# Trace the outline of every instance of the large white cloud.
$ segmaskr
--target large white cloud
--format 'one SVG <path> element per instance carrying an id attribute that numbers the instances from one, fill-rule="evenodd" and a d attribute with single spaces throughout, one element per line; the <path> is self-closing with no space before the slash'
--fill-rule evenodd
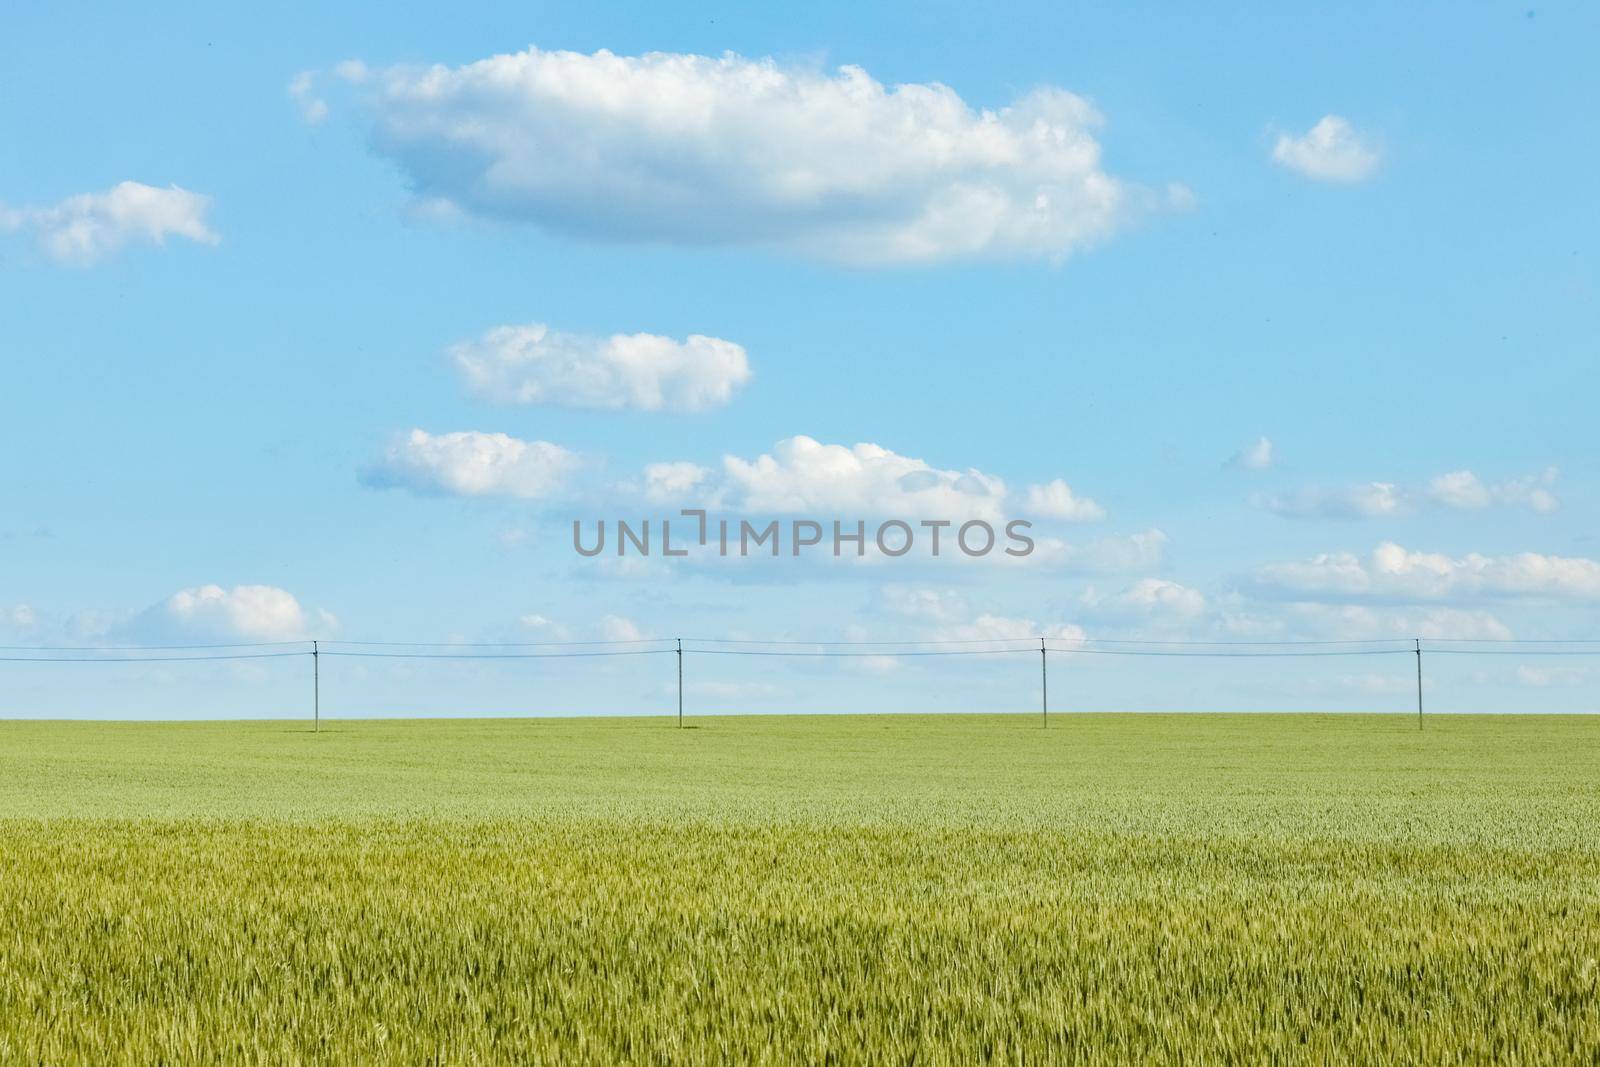
<path id="1" fill-rule="evenodd" d="M 19 229 L 33 233 L 46 254 L 59 262 L 89 265 L 129 243 L 140 241 L 162 246 L 170 235 L 213 246 L 221 239 L 205 222 L 211 199 L 174 185 L 162 188 L 126 180 L 102 193 L 88 193 L 69 197 L 52 206 L 8 210 L 0 205 L 0 228 Z"/>
<path id="2" fill-rule="evenodd" d="M 1280 165 L 1316 180 L 1332 182 L 1355 183 L 1370 177 L 1378 168 L 1380 161 L 1379 151 L 1343 117 L 1330 114 L 1321 119 L 1302 136 L 1280 134 L 1272 150 L 1272 159 Z"/>
<path id="3" fill-rule="evenodd" d="M 214 583 L 180 590 L 140 620 L 140 626 L 147 630 L 151 624 L 162 624 L 165 632 L 266 641 L 292 640 L 328 632 L 334 625 L 333 617 L 323 612 L 310 615 L 292 594 L 283 589 L 267 585 L 241 585 L 226 589 Z"/>
<path id="4" fill-rule="evenodd" d="M 1582 557 L 1562 557 L 1526 552 L 1495 557 L 1474 553 L 1459 557 L 1435 553 L 1414 552 L 1392 542 L 1384 542 L 1365 558 L 1349 553 L 1322 554 L 1302 562 L 1269 565 L 1257 571 L 1256 582 L 1263 589 L 1294 596 L 1418 600 L 1470 597 L 1537 599 L 1600 600 L 1600 562 Z"/>
<path id="5" fill-rule="evenodd" d="M 1038 87 L 998 110 L 973 108 L 949 87 L 936 83 L 884 86 L 857 66 L 830 72 L 766 59 L 663 53 L 628 56 L 528 49 L 459 66 L 395 67 L 345 78 L 362 84 L 376 150 L 398 162 L 418 195 L 487 218 L 532 222 L 550 229 L 603 239 L 776 246 L 850 262 L 919 261 L 971 255 L 1060 258 L 1115 232 L 1150 196 L 1105 172 L 1095 132 L 1103 122 L 1089 102 L 1057 87 Z M 1181 204 L 1190 194 L 1175 186 L 1168 197 Z"/>
<path id="6" fill-rule="evenodd" d="M 495 327 L 478 339 L 453 345 L 449 354 L 470 388 L 477 396 L 501 403 L 547 404 L 580 408 L 697 411 L 723 406 L 752 377 L 744 348 L 734 343 L 709 336 L 692 335 L 680 342 L 668 337 L 645 333 L 604 337 L 556 332 L 541 323 Z"/>
<path id="7" fill-rule="evenodd" d="M 468 431 L 434 435 L 415 428 L 392 443 L 382 458 L 362 471 L 362 483 L 374 488 L 401 488 L 425 495 L 544 497 L 559 491 L 583 463 L 578 455 L 558 445 L 542 441 L 525 441 L 505 434 Z"/>

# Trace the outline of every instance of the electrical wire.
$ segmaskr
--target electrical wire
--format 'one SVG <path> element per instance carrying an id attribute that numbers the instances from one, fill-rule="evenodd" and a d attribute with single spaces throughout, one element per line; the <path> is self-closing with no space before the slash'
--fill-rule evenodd
<path id="1" fill-rule="evenodd" d="M 246 654 L 179 656 L 129 657 L 24 657 L 0 656 L 0 662 L 75 663 L 160 663 L 214 661 L 228 661 L 309 656 L 313 654 L 309 649 L 302 651 Z"/>

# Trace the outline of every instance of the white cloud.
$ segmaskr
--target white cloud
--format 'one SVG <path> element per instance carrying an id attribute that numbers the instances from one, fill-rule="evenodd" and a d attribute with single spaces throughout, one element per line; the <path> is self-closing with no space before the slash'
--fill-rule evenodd
<path id="1" fill-rule="evenodd" d="M 648 500 L 657 503 L 668 503 L 681 502 L 691 498 L 712 475 L 712 470 L 690 462 L 663 462 L 648 464 L 644 469 L 644 480 L 643 493 Z"/>
<path id="2" fill-rule="evenodd" d="M 1110 236 L 1142 208 L 1193 201 L 1181 186 L 1159 195 L 1134 188 L 1105 172 L 1095 132 L 1103 122 L 1089 102 L 1059 88 L 1040 86 L 999 110 L 975 109 L 938 83 L 885 86 L 857 66 L 832 72 L 733 55 L 578 53 L 529 49 L 460 66 L 395 67 L 373 73 L 366 96 L 376 150 L 398 162 L 418 196 L 449 200 L 467 212 L 601 239 L 772 246 L 854 263 L 924 261 L 971 255 L 1060 258 Z"/>
<path id="3" fill-rule="evenodd" d="M 1379 638 L 1412 637 L 1439 640 L 1509 640 L 1514 636 L 1510 627 L 1492 613 L 1483 610 L 1435 607 L 1423 609 L 1378 609 L 1356 604 L 1308 604 L 1291 605 L 1291 612 L 1296 622 L 1303 627 L 1308 626 L 1319 635 L 1339 639 L 1362 640 Z"/>
<path id="4" fill-rule="evenodd" d="M 1348 553 L 1322 554 L 1303 562 L 1268 565 L 1256 573 L 1259 587 L 1281 593 L 1346 598 L 1375 598 L 1423 600 L 1473 596 L 1526 599 L 1600 600 L 1600 562 L 1582 557 L 1560 557 L 1527 552 L 1502 556 L 1487 556 L 1474 553 L 1460 557 L 1410 551 L 1395 543 L 1383 542 L 1367 558 Z"/>
<path id="5" fill-rule="evenodd" d="M 646 634 L 629 618 L 607 614 L 600 619 L 599 630 L 602 640 L 620 642 L 632 642 L 644 639 Z"/>
<path id="6" fill-rule="evenodd" d="M 172 185 L 165 189 L 125 180 L 103 193 L 79 194 L 50 207 L 0 210 L 0 228 L 19 229 L 33 233 L 46 254 L 59 262 L 88 266 L 135 240 L 163 246 L 169 236 L 182 237 L 201 244 L 216 245 L 221 238 L 205 224 L 211 198 Z"/>
<path id="7" fill-rule="evenodd" d="M 1438 476 L 1430 482 L 1427 491 L 1429 497 L 1445 506 L 1463 510 L 1485 509 L 1493 500 L 1487 487 L 1468 469 Z"/>
<path id="8" fill-rule="evenodd" d="M 1470 470 L 1455 471 L 1433 478 L 1425 491 L 1425 496 L 1434 503 L 1457 510 L 1479 510 L 1495 505 L 1525 507 L 1543 515 L 1558 511 L 1561 503 L 1551 490 L 1558 477 L 1558 469 L 1551 467 L 1535 474 L 1491 484 L 1484 483 Z"/>
<path id="9" fill-rule="evenodd" d="M 1133 583 L 1119 593 L 1104 595 L 1092 588 L 1086 590 L 1080 600 L 1084 607 L 1102 615 L 1121 617 L 1142 617 L 1162 619 L 1192 619 L 1203 615 L 1207 609 L 1206 599 L 1199 590 L 1169 580 L 1156 578 L 1144 578 Z"/>
<path id="10" fill-rule="evenodd" d="M 1068 484 L 1059 478 L 1043 485 L 1030 485 L 1027 491 L 1027 508 L 1032 514 L 1075 522 L 1089 522 L 1103 520 L 1106 514 L 1104 508 L 1092 499 L 1076 496 Z"/>
<path id="11" fill-rule="evenodd" d="M 1240 449 L 1228 461 L 1230 466 L 1250 470 L 1264 470 L 1269 468 L 1275 463 L 1275 445 L 1268 437 L 1261 436 L 1254 442 Z"/>
<path id="12" fill-rule="evenodd" d="M 18 603 L 10 613 L 10 621 L 13 626 L 24 629 L 33 627 L 37 621 L 35 612 L 30 605 Z"/>
<path id="13" fill-rule="evenodd" d="M 1538 473 L 1494 483 L 1485 483 L 1468 469 L 1440 475 L 1421 488 L 1409 488 L 1386 482 L 1374 482 L 1338 488 L 1307 487 L 1288 494 L 1260 494 L 1252 499 L 1257 506 L 1286 517 L 1351 519 L 1383 517 L 1412 512 L 1428 505 L 1456 510 L 1481 510 L 1492 506 L 1523 507 L 1540 514 L 1550 514 L 1560 509 L 1560 500 L 1551 492 L 1559 473 L 1553 466 Z"/>
<path id="14" fill-rule="evenodd" d="M 1282 516 L 1296 518 L 1368 518 L 1392 515 L 1401 511 L 1407 503 L 1404 494 L 1392 483 L 1372 482 L 1367 484 L 1337 489 L 1308 488 L 1289 495 L 1267 494 L 1256 497 L 1257 505 Z"/>
<path id="15" fill-rule="evenodd" d="M 559 491 L 581 464 L 580 456 L 558 445 L 542 441 L 524 441 L 503 433 L 459 432 L 434 435 L 415 428 L 388 448 L 384 456 L 361 473 L 363 483 L 374 488 L 401 488 L 425 495 L 544 497 Z"/>
<path id="16" fill-rule="evenodd" d="M 705 508 L 708 512 L 750 515 L 798 515 L 849 520 L 898 519 L 913 525 L 914 556 L 919 559 L 932 553 L 933 532 L 916 526 L 919 522 L 944 520 L 956 527 L 969 520 L 985 520 L 996 533 L 996 550 L 972 558 L 955 551 L 956 528 L 946 527 L 939 532 L 940 556 L 976 565 L 1037 566 L 1086 571 L 1150 570 L 1160 566 L 1168 537 L 1158 529 L 1073 543 L 1020 528 L 1008 535 L 1018 502 L 1000 477 L 975 469 L 944 469 L 867 442 L 851 446 L 822 443 L 802 435 L 778 441 L 771 451 L 752 458 L 724 455 L 720 472 L 689 463 L 657 463 L 645 467 L 643 480 L 622 483 L 618 488 L 659 505 Z M 1031 487 L 1022 504 L 1036 511 L 1041 502 L 1086 519 L 1104 514 L 1096 502 L 1073 496 L 1065 483 Z M 1032 553 L 1011 556 L 1005 549 L 1020 546 L 1021 535 L 1034 541 Z M 866 563 L 884 558 L 869 550 Z M 898 546 L 901 536 L 895 533 L 889 541 Z"/>
<path id="17" fill-rule="evenodd" d="M 883 515 L 909 520 L 983 518 L 992 521 L 1000 519 L 1006 492 L 1002 479 L 971 469 L 964 471 L 938 469 L 919 459 L 903 456 L 874 444 L 828 445 L 802 435 L 779 441 L 771 453 L 747 460 L 731 455 L 723 458 L 723 482 L 717 504 L 751 513 L 836 513 L 844 515 Z"/>
<path id="18" fill-rule="evenodd" d="M 565 640 L 568 633 L 567 628 L 543 615 L 535 613 L 529 613 L 521 616 L 518 621 L 520 627 L 527 631 L 549 637 L 553 640 Z"/>
<path id="19" fill-rule="evenodd" d="M 309 125 L 319 125 L 329 116 L 329 104 L 316 93 L 316 73 L 312 71 L 301 71 L 291 78 L 287 88 L 288 93 L 300 109 L 302 119 Z"/>
<path id="20" fill-rule="evenodd" d="M 1008 617 L 984 612 L 968 622 L 939 628 L 939 640 L 970 642 L 1000 642 L 1035 641 L 1042 637 L 1081 648 L 1087 637 L 1082 627 L 1067 623 L 1040 623 L 1028 618 Z"/>
<path id="21" fill-rule="evenodd" d="M 767 682 L 736 682 L 713 680 L 689 680 L 684 683 L 684 690 L 688 695 L 709 700 L 734 702 L 767 700 L 792 695 L 789 689 Z M 670 696 L 677 692 L 676 685 L 663 686 L 663 693 Z M 875 659 L 878 657 L 864 657 L 864 659 Z"/>
<path id="22" fill-rule="evenodd" d="M 1331 676 L 1276 680 L 1263 690 L 1280 698 L 1286 696 L 1319 698 L 1360 696 L 1365 697 L 1413 697 L 1416 691 L 1416 681 L 1408 672 L 1385 674 L 1374 672 L 1336 674 Z M 1429 681 L 1424 688 L 1432 688 Z M 1261 688 L 1252 684 L 1251 689 Z"/>
<path id="23" fill-rule="evenodd" d="M 1593 668 L 1582 666 L 1542 666 L 1520 665 L 1516 668 L 1514 676 L 1519 684 L 1540 688 L 1569 688 L 1583 686 L 1589 684 L 1596 674 Z"/>
<path id="24" fill-rule="evenodd" d="M 625 617 L 609 614 L 574 627 L 552 619 L 540 613 L 527 613 L 518 619 L 519 637 L 531 637 L 541 641 L 569 641 L 581 644 L 617 641 L 628 642 L 650 639 L 637 624 Z"/>
<path id="25" fill-rule="evenodd" d="M 457 343 L 449 353 L 474 395 L 500 403 L 549 404 L 575 408 L 698 411 L 724 406 L 752 376 L 744 348 L 734 343 L 702 335 L 690 335 L 684 342 L 645 333 L 604 337 L 554 332 L 541 323 L 495 327 L 478 340 Z"/>
<path id="26" fill-rule="evenodd" d="M 1344 118 L 1330 114 L 1322 118 L 1301 137 L 1281 133 L 1273 147 L 1272 158 L 1278 164 L 1315 180 L 1348 183 L 1360 182 L 1374 174 L 1381 160 L 1377 149 Z"/>
<path id="27" fill-rule="evenodd" d="M 879 595 L 882 606 L 892 614 L 920 620 L 940 622 L 952 622 L 964 617 L 968 611 L 964 598 L 954 590 L 890 585 L 881 589 Z"/>
<path id="28" fill-rule="evenodd" d="M 161 624 L 161 631 L 265 641 L 292 640 L 330 631 L 335 624 L 333 617 L 322 611 L 311 617 L 292 594 L 280 588 L 266 585 L 241 585 L 228 589 L 212 584 L 180 590 L 140 619 L 145 630 L 152 624 Z"/>
<path id="29" fill-rule="evenodd" d="M 1049 568 L 1094 572 L 1146 571 L 1158 568 L 1162 564 L 1169 538 L 1163 531 L 1154 528 L 1129 535 L 1102 537 L 1078 545 L 1057 538 L 1037 537 L 1034 552 L 1027 557 L 992 557 L 1009 564 L 1037 565 Z"/>

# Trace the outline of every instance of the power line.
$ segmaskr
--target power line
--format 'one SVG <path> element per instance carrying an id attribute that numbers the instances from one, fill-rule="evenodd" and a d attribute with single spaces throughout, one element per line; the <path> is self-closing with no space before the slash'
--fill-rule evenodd
<path id="1" fill-rule="evenodd" d="M 707 644 L 752 644 L 786 646 L 842 646 L 855 647 L 878 646 L 925 646 L 991 644 L 1011 642 L 1028 642 L 1028 650 L 1033 650 L 1038 637 L 953 639 L 943 640 L 802 640 L 711 638 L 687 637 L 683 640 Z"/>
<path id="2" fill-rule="evenodd" d="M 652 644 L 671 645 L 670 639 L 628 639 L 618 640 L 520 642 L 414 642 L 388 641 L 357 641 L 353 640 L 321 641 L 322 646 L 434 648 L 528 648 L 551 647 L 620 646 Z"/>
<path id="3" fill-rule="evenodd" d="M 281 641 L 170 645 L 93 645 L 71 646 L 19 645 L 0 645 L 0 650 L 15 651 L 161 651 L 198 650 L 300 646 L 309 646 L 310 641 L 299 640 L 295 641 Z"/>
<path id="4" fill-rule="evenodd" d="M 1537 648 L 1521 650 L 1513 649 L 1448 649 L 1429 646 L 1424 646 L 1424 650 L 1431 654 L 1482 656 L 1600 656 L 1600 648 L 1588 649 L 1541 649 Z"/>
<path id="5" fill-rule="evenodd" d="M 1089 655 L 1139 657 L 1198 658 L 1299 658 L 1367 656 L 1410 654 L 1412 649 L 1322 650 L 1297 650 L 1272 652 L 1222 651 L 1185 651 L 1079 648 L 1048 646 L 1048 651 L 1071 655 Z"/>
<path id="6" fill-rule="evenodd" d="M 685 638 L 682 652 L 699 654 L 822 658 L 990 655 L 1037 651 L 1041 639 L 1048 651 L 1071 655 L 1225 658 L 1317 657 L 1391 655 L 1413 652 L 1414 638 L 1397 648 L 1351 647 L 1401 643 L 1402 639 L 1375 639 L 1368 641 L 1200 641 L 1109 639 L 1025 638 L 1019 637 L 928 640 L 829 640 Z M 391 659 L 518 659 L 573 658 L 663 654 L 677 651 L 672 638 L 617 640 L 526 642 L 397 642 L 357 641 L 320 642 L 323 655 Z M 287 657 L 312 654 L 312 642 L 279 641 L 180 645 L 60 646 L 32 645 L 0 646 L 0 651 L 47 653 L 43 655 L 0 655 L 0 662 L 96 662 L 105 663 L 215 661 Z M 1548 656 L 1600 656 L 1600 639 L 1435 639 L 1421 644 L 1422 650 L 1447 655 Z M 295 651 L 160 656 L 52 655 L 48 653 L 179 652 L 207 653 L 229 649 L 285 648 L 302 645 Z M 373 648 L 439 650 L 522 649 L 561 649 L 541 652 L 434 651 L 362 651 Z M 710 645 L 761 645 L 765 648 L 702 647 Z M 1442 647 L 1451 644 L 1495 647 Z M 1091 647 L 1111 644 L 1142 647 Z"/>
<path id="7" fill-rule="evenodd" d="M 159 663 L 213 661 L 229 661 L 307 656 L 312 653 L 308 650 L 302 651 L 266 653 L 182 656 L 120 657 L 22 657 L 6 656 L 0 657 L 0 662 L 77 663 Z"/>
<path id="8" fill-rule="evenodd" d="M 901 652 L 889 651 L 867 652 L 835 651 L 827 650 L 809 651 L 782 649 L 776 650 L 685 648 L 685 652 L 708 655 L 772 657 L 873 658 L 886 658 L 936 656 L 991 655 L 1039 651 L 1036 645 L 1026 647 L 998 649 L 947 649 L 935 650 L 923 649 Z"/>
<path id="9" fill-rule="evenodd" d="M 654 649 L 528 653 L 425 653 L 383 652 L 343 652 L 323 650 L 319 653 L 323 656 L 350 658 L 419 659 L 473 660 L 495 659 L 500 660 L 511 660 L 629 656 L 666 654 L 674 650 L 668 648 Z"/>

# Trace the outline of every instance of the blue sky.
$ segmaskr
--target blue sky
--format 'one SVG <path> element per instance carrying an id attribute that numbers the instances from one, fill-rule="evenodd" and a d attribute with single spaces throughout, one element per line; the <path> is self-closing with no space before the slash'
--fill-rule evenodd
<path id="1" fill-rule="evenodd" d="M 65 4 L 12 6 L 0 20 L 0 425 L 0 643 L 108 645 L 291 639 L 531 641 L 673 636 L 928 640 L 1006 637 L 1325 640 L 1600 637 L 1600 467 L 1595 460 L 1597 84 L 1588 53 L 1600 16 L 1590 5 L 1367 5 L 1310 15 L 1263 4 L 1189 13 L 1158 6 L 492 5 L 454 16 L 422 5 L 363 11 L 283 4 L 263 15 L 170 4 L 156 13 Z M 730 515 L 880 517 L 909 509 L 1030 519 L 1054 554 L 1013 567 L 942 560 L 599 563 L 570 550 L 571 520 L 661 515 L 710 502 Z M 664 705 L 668 663 L 337 664 L 329 701 L 349 711 L 627 710 Z M 1406 707 L 1406 664 L 1398 658 L 1258 665 L 1156 661 L 1083 667 L 1058 684 L 1063 707 Z M 984 708 L 1033 701 L 1031 664 L 719 662 L 705 661 L 691 696 L 707 709 Z M 303 703 L 302 663 L 14 668 L 3 713 L 268 714 Z M 1463 656 L 1436 667 L 1440 707 L 1591 709 L 1600 697 L 1600 663 Z"/>

